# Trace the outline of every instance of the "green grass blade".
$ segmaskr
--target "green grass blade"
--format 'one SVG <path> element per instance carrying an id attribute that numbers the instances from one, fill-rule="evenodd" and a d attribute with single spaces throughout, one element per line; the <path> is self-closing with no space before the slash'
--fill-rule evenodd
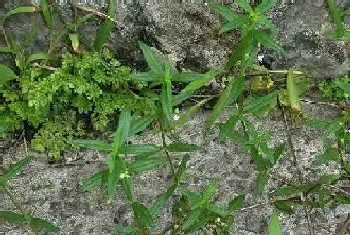
<path id="1" fill-rule="evenodd" d="M 47 27 L 51 29 L 53 25 L 53 19 L 50 8 L 49 7 L 47 0 L 42 0 L 41 5 L 41 7 L 44 19 L 47 25 Z"/>
<path id="2" fill-rule="evenodd" d="M 163 86 L 161 94 L 161 101 L 164 117 L 165 121 L 169 126 L 172 122 L 173 116 L 172 96 L 171 81 L 164 81 L 163 84 Z"/>
<path id="3" fill-rule="evenodd" d="M 136 134 L 145 130 L 152 122 L 155 118 L 155 116 L 150 116 L 138 117 L 137 115 L 133 115 L 131 122 L 131 124 L 129 132 L 129 136 L 132 136 Z"/>
<path id="4" fill-rule="evenodd" d="M 121 178 L 121 183 L 126 197 L 127 201 L 132 202 L 134 197 L 134 183 L 133 176 L 129 176 L 122 179 Z"/>
<path id="5" fill-rule="evenodd" d="M 276 103 L 277 98 L 279 93 L 279 91 L 277 90 L 263 97 L 260 97 L 248 100 L 248 102 L 246 102 L 243 109 L 244 113 L 248 114 L 249 113 L 253 113 L 253 114 L 260 111 L 264 109 L 272 104 Z"/>
<path id="6" fill-rule="evenodd" d="M 5 181 L 7 181 L 11 179 L 17 174 L 21 172 L 24 168 L 26 168 L 33 159 L 33 157 L 31 156 L 29 156 L 25 158 L 16 162 L 17 163 L 11 164 L 11 166 L 4 172 L 3 176 L 2 176 Z"/>
<path id="7" fill-rule="evenodd" d="M 124 143 L 126 140 L 129 133 L 130 128 L 131 124 L 131 112 L 129 109 L 125 109 L 121 111 L 119 118 L 118 124 L 118 128 L 115 134 L 113 146 L 113 153 L 116 154 L 118 153 L 120 148 Z"/>
<path id="8" fill-rule="evenodd" d="M 217 180 L 213 180 L 204 188 L 202 196 L 202 203 L 204 203 L 208 202 L 212 199 L 215 194 L 216 189 L 218 185 L 218 184 Z"/>
<path id="9" fill-rule="evenodd" d="M 125 171 L 126 170 L 126 166 L 124 161 L 121 159 L 120 158 L 118 154 L 111 154 L 109 160 L 109 164 L 108 183 L 108 195 L 109 201 L 111 201 L 115 199 L 116 188 L 118 183 L 119 182 L 121 173 Z"/>
<path id="10" fill-rule="evenodd" d="M 236 64 L 236 63 L 244 58 L 246 53 L 250 47 L 253 42 L 252 30 L 251 32 L 251 30 L 246 33 L 246 34 L 239 43 L 231 55 L 226 65 L 226 70 L 230 71 Z"/>
<path id="11" fill-rule="evenodd" d="M 100 51 L 102 47 L 105 42 L 109 37 L 114 25 L 114 24 L 111 20 L 107 19 L 101 24 L 101 25 L 98 29 L 96 34 L 96 38 L 94 42 L 94 48 L 96 51 Z"/>
<path id="12" fill-rule="evenodd" d="M 140 41 L 138 43 L 148 64 L 148 65 L 152 72 L 158 75 L 162 75 L 163 73 L 163 67 L 161 62 L 157 55 L 153 52 L 149 46 L 144 43 Z"/>
<path id="13" fill-rule="evenodd" d="M 178 186 L 180 183 L 180 181 L 184 172 L 185 172 L 186 168 L 187 161 L 189 160 L 189 156 L 187 153 L 186 156 L 185 154 L 181 160 L 180 165 L 178 168 L 177 172 L 176 172 L 173 180 L 173 184 Z"/>

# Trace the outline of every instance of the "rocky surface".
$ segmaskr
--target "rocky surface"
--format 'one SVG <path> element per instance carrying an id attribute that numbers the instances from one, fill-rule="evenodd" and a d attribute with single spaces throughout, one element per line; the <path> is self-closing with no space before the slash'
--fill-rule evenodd
<path id="1" fill-rule="evenodd" d="M 143 41 L 164 55 L 169 55 L 174 66 L 179 69 L 190 69 L 196 71 L 206 71 L 210 68 L 223 65 L 239 40 L 240 36 L 239 31 L 232 32 L 219 36 L 217 33 L 222 24 L 222 19 L 204 4 L 127 4 L 118 6 L 115 29 L 107 43 L 108 47 L 115 51 L 117 57 L 123 62 L 138 69 L 146 69 L 146 65 L 138 48 L 137 40 Z M 280 4 L 268 13 L 269 18 L 280 28 L 277 39 L 285 49 L 284 55 L 277 55 L 267 50 L 263 51 L 272 69 L 287 69 L 292 68 L 305 71 L 315 81 L 329 77 L 333 77 L 349 72 L 350 62 L 348 58 L 350 47 L 341 42 L 337 42 L 326 39 L 322 34 L 327 30 L 333 28 L 328 10 L 323 4 Z M 44 29 L 44 24 L 39 13 L 13 16 L 5 26 L 13 34 L 15 39 L 21 39 L 33 29 L 37 29 L 39 33 L 33 44 L 35 51 L 47 48 L 48 31 Z M 77 28 L 88 41 L 94 40 L 98 21 L 93 21 Z M 67 6 L 61 6 L 62 18 L 71 23 L 71 12 Z M 345 26 L 349 28 L 350 20 L 348 16 Z M 237 10 L 236 4 L 230 4 L 231 9 Z M 56 28 L 60 27 L 59 23 Z"/>
<path id="2" fill-rule="evenodd" d="M 65 153 L 63 165 L 47 165 L 47 155 L 34 153 L 35 159 L 30 166 L 14 179 L 11 184 L 11 189 L 17 200 L 21 202 L 26 210 L 31 212 L 36 216 L 48 219 L 60 226 L 62 235 L 71 234 L 117 234 L 113 229 L 114 224 L 119 222 L 125 224 L 131 223 L 132 217 L 122 194 L 118 189 L 117 201 L 111 204 L 107 204 L 106 191 L 102 188 L 96 188 L 91 192 L 78 195 L 77 188 L 82 180 L 98 170 L 104 169 L 107 165 L 107 155 L 93 151 L 71 151 Z M 180 136 L 181 140 L 190 143 L 194 143 L 203 146 L 202 150 L 192 154 L 187 166 L 187 170 L 182 184 L 198 192 L 212 179 L 219 178 L 219 187 L 215 197 L 219 206 L 226 207 L 229 200 L 240 194 L 246 194 L 244 209 L 237 213 L 236 221 L 232 229 L 232 234 L 248 235 L 257 234 L 267 234 L 268 220 L 273 208 L 267 201 L 266 197 L 260 198 L 256 196 L 255 189 L 257 174 L 256 168 L 251 162 L 249 155 L 243 151 L 234 143 L 230 141 L 219 143 L 215 142 L 216 129 L 203 143 L 202 134 L 202 127 L 208 112 L 204 112 L 176 131 Z M 331 168 L 326 168 L 321 171 L 313 167 L 311 163 L 315 157 L 323 151 L 319 132 L 305 126 L 297 126 L 291 130 L 293 143 L 297 153 L 297 162 L 295 162 L 289 152 L 285 151 L 282 157 L 276 166 L 275 173 L 281 180 L 270 179 L 267 189 L 271 190 L 283 182 L 297 183 L 297 164 L 302 170 L 302 176 L 305 182 L 311 182 L 317 179 L 323 172 L 329 172 Z M 169 183 L 169 171 L 165 168 L 160 169 L 138 175 L 135 180 L 135 192 L 137 199 L 144 203 L 149 204 Z M 326 207 L 325 213 L 317 209 L 310 211 L 310 220 L 314 234 L 321 235 L 334 234 L 338 223 L 344 222 L 350 210 L 350 205 L 334 206 Z M 272 131 L 275 135 L 270 145 L 275 145 L 286 140 L 286 131 L 283 119 L 280 112 L 276 111 L 264 118 L 252 118 L 257 128 L 263 131 Z M 310 234 L 305 212 L 302 207 L 296 206 L 294 215 L 279 213 L 285 235 L 302 234 Z M 337 117 L 339 112 L 326 106 L 304 104 L 304 108 L 314 117 L 326 119 Z M 12 162 L 22 158 L 25 154 L 24 143 L 20 141 L 17 146 L 8 149 L 4 159 L 5 169 Z M 154 143 L 161 144 L 161 138 L 160 133 L 150 130 L 129 140 L 133 143 Z M 168 224 L 171 218 L 171 202 L 159 217 L 157 228 L 158 232 L 162 231 Z M 13 226 L 9 224 L 5 224 L 0 232 L 11 235 L 20 234 L 29 234 L 25 226 Z M 2 196 L 0 208 L 13 209 L 6 197 Z M 219 120 L 224 121 L 233 112 L 228 108 Z"/>

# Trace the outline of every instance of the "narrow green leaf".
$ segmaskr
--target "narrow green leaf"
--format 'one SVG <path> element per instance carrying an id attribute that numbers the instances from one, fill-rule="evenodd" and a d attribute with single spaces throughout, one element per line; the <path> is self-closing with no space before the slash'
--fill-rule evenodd
<path id="1" fill-rule="evenodd" d="M 28 64 L 29 64 L 34 61 L 39 60 L 48 60 L 49 58 L 47 54 L 45 53 L 37 52 L 39 53 L 34 53 L 29 56 L 26 62 Z"/>
<path id="2" fill-rule="evenodd" d="M 44 19 L 47 25 L 47 27 L 51 29 L 53 25 L 53 19 L 50 8 L 49 8 L 47 0 L 42 0 L 41 5 L 41 7 Z"/>
<path id="3" fill-rule="evenodd" d="M 248 100 L 248 102 L 245 102 L 243 110 L 245 114 L 253 113 L 253 114 L 258 112 L 266 108 L 267 107 L 271 106 L 271 104 L 275 104 L 277 101 L 277 97 L 279 93 L 279 91 L 277 90 L 263 97 L 260 97 L 253 99 Z"/>
<path id="4" fill-rule="evenodd" d="M 140 203 L 136 201 L 132 203 L 132 207 L 136 218 L 141 224 L 144 227 L 150 228 L 153 224 L 153 218 L 150 212 L 147 207 Z"/>
<path id="5" fill-rule="evenodd" d="M 267 168 L 267 164 L 266 162 L 263 158 L 259 152 L 257 148 L 253 147 L 251 147 L 250 150 L 251 156 L 253 161 L 257 168 L 259 172 L 265 171 Z"/>
<path id="6" fill-rule="evenodd" d="M 36 7 L 32 6 L 21 6 L 17 7 L 9 11 L 4 15 L 3 21 L 4 23 L 6 19 L 11 16 L 16 14 L 23 13 L 30 13 L 38 11 L 40 11 L 40 9 Z"/>
<path id="7" fill-rule="evenodd" d="M 202 212 L 202 211 L 199 207 L 198 209 L 192 210 L 190 212 L 188 216 L 186 221 L 184 222 L 183 226 L 183 230 L 187 230 L 188 229 L 192 226 L 197 222 L 199 217 Z"/>
<path id="8" fill-rule="evenodd" d="M 241 208 L 243 204 L 245 199 L 245 195 L 239 195 L 234 198 L 234 199 L 229 202 L 229 207 L 227 213 L 227 214 L 231 215 L 236 211 Z"/>
<path id="9" fill-rule="evenodd" d="M 10 223 L 22 223 L 26 221 L 25 216 L 21 215 L 23 214 L 13 212 L 11 211 L 6 211 L 0 210 L 0 221 L 6 221 Z"/>
<path id="10" fill-rule="evenodd" d="M 123 188 L 123 190 L 126 196 L 127 201 L 132 202 L 134 197 L 134 183 L 133 178 L 132 176 L 128 176 L 121 179 L 121 183 Z"/>
<path id="11" fill-rule="evenodd" d="M 288 214 L 293 214 L 294 211 L 292 206 L 287 202 L 282 200 L 278 200 L 274 202 L 275 207 L 280 210 Z"/>
<path id="12" fill-rule="evenodd" d="M 79 189 L 80 192 L 84 192 L 88 191 L 97 186 L 100 185 L 106 184 L 108 181 L 108 170 L 102 170 L 95 173 L 91 176 L 83 181 L 83 182 Z"/>
<path id="13" fill-rule="evenodd" d="M 340 11 L 338 10 L 336 5 L 334 1 L 335 0 L 327 0 L 327 4 L 329 9 L 330 10 L 333 22 L 337 25 L 337 37 L 340 38 L 344 36 L 344 32 L 345 30 L 342 19 Z"/>
<path id="14" fill-rule="evenodd" d="M 301 193 L 307 191 L 307 188 L 309 187 L 305 187 L 293 185 L 291 186 L 284 186 L 276 188 L 275 192 L 274 193 L 275 196 L 289 196 L 294 194 Z"/>
<path id="15" fill-rule="evenodd" d="M 197 151 L 201 149 L 200 147 L 194 144 L 190 144 L 181 142 L 173 142 L 167 146 L 167 150 L 170 152 L 193 152 Z"/>
<path id="16" fill-rule="evenodd" d="M 257 181 L 257 195 L 260 196 L 264 195 L 264 194 L 266 190 L 265 190 L 269 177 L 268 172 L 264 171 L 263 172 L 259 172 L 259 173 Z"/>
<path id="17" fill-rule="evenodd" d="M 94 48 L 96 51 L 100 51 L 102 47 L 105 42 L 109 37 L 114 25 L 114 24 L 110 19 L 106 19 L 99 27 L 96 34 L 96 38 L 94 42 Z M 110 2 L 112 2 L 111 0 Z"/>
<path id="18" fill-rule="evenodd" d="M 121 159 L 118 154 L 111 154 L 109 160 L 109 165 L 108 184 L 108 195 L 109 201 L 111 201 L 115 199 L 116 188 L 118 183 L 119 182 L 121 173 L 126 171 L 126 165 L 124 161 L 124 160 Z"/>
<path id="19" fill-rule="evenodd" d="M 283 234 L 282 231 L 281 225 L 278 217 L 277 212 L 276 213 L 275 210 L 271 216 L 269 226 L 269 235 L 281 235 Z"/>
<path id="20" fill-rule="evenodd" d="M 180 164 L 176 173 L 175 174 L 173 182 L 173 184 L 178 186 L 180 183 L 180 181 L 184 172 L 185 172 L 187 161 L 189 160 L 189 156 L 187 153 L 186 156 L 185 154 L 181 160 Z"/>
<path id="21" fill-rule="evenodd" d="M 221 27 L 219 31 L 219 35 L 229 31 L 232 31 L 234 29 L 240 28 L 248 23 L 249 23 L 250 19 L 248 15 L 243 15 L 236 19 L 237 20 L 227 22 Z"/>
<path id="22" fill-rule="evenodd" d="M 153 218 L 164 208 L 165 204 L 169 201 L 170 197 L 174 194 L 174 192 L 177 187 L 176 185 L 172 185 L 163 193 L 156 198 L 152 204 L 152 205 L 149 209 L 150 212 Z"/>
<path id="23" fill-rule="evenodd" d="M 260 13 L 264 13 L 271 9 L 277 2 L 277 0 L 262 0 L 262 1 L 255 9 L 255 11 Z"/>
<path id="24" fill-rule="evenodd" d="M 83 16 L 78 18 L 76 25 L 76 26 L 80 26 L 83 22 L 84 23 L 95 16 L 94 14 L 87 14 Z"/>
<path id="25" fill-rule="evenodd" d="M 85 148 L 92 149 L 100 151 L 109 152 L 113 149 L 111 144 L 108 144 L 103 141 L 99 140 L 80 139 L 74 139 L 69 142 L 69 143 L 75 147 Z"/>
<path id="26" fill-rule="evenodd" d="M 148 64 L 152 72 L 158 75 L 164 74 L 163 73 L 163 69 L 162 64 L 160 60 L 157 56 L 151 49 L 149 46 L 144 43 L 140 41 L 138 43 Z"/>
<path id="27" fill-rule="evenodd" d="M 212 181 L 204 188 L 202 196 L 202 202 L 205 203 L 211 200 L 215 193 L 217 186 L 218 183 L 217 180 L 214 180 Z"/>
<path id="28" fill-rule="evenodd" d="M 131 122 L 131 112 L 129 109 L 125 109 L 121 111 L 119 118 L 118 124 L 118 128 L 115 134 L 113 146 L 113 151 L 115 154 L 118 153 L 118 152 L 120 148 L 125 142 L 129 133 Z"/>
<path id="29" fill-rule="evenodd" d="M 333 195 L 332 198 L 334 201 L 342 204 L 350 204 L 350 196 L 346 195 L 335 194 L 337 195 Z"/>
<path id="30" fill-rule="evenodd" d="M 6 170 L 3 175 L 3 179 L 6 181 L 10 180 L 11 179 L 17 174 L 21 172 L 24 168 L 26 168 L 33 159 L 33 157 L 31 156 L 29 156 L 25 158 L 16 162 L 15 163 L 10 165 L 9 169 Z"/>
<path id="31" fill-rule="evenodd" d="M 6 66 L 7 65 L 0 64 L 0 87 L 1 87 L 7 82 L 16 78 L 16 75 L 15 75 L 13 70 Z"/>
<path id="32" fill-rule="evenodd" d="M 207 102 L 210 100 L 209 98 L 207 99 L 205 99 L 199 102 L 195 105 L 189 108 L 185 113 L 180 116 L 179 120 L 173 122 L 173 127 L 181 126 L 182 125 L 188 122 L 199 112 L 201 107 Z"/>
<path id="33" fill-rule="evenodd" d="M 232 136 L 231 135 L 235 129 L 236 125 L 241 118 L 243 116 L 240 114 L 235 114 L 231 116 L 230 119 L 225 122 L 220 124 L 219 128 L 220 130 L 218 138 L 218 141 L 222 141 L 226 138 L 230 136 Z"/>
<path id="34" fill-rule="evenodd" d="M 235 20 L 240 17 L 230 8 L 221 4 L 211 4 L 209 5 L 210 9 L 211 9 L 222 16 L 228 21 L 235 21 Z"/>
<path id="35" fill-rule="evenodd" d="M 243 91 L 244 85 L 244 78 L 243 76 L 239 76 L 234 79 L 234 80 L 230 82 L 229 86 L 226 88 L 216 104 L 215 105 L 212 112 L 209 116 L 206 122 L 206 128 L 208 129 L 215 121 L 220 114 L 223 109 L 225 105 L 228 105 L 232 103 L 240 96 Z"/>
<path id="36" fill-rule="evenodd" d="M 169 126 L 172 122 L 173 116 L 172 96 L 172 92 L 171 83 L 170 81 L 164 81 L 163 84 L 161 95 L 161 102 L 165 121 Z"/>
<path id="37" fill-rule="evenodd" d="M 131 74 L 130 77 L 134 82 L 158 82 L 162 81 L 162 76 L 151 71 L 147 72 L 139 72 Z"/>
<path id="38" fill-rule="evenodd" d="M 210 71 L 205 74 L 201 74 L 192 72 L 184 72 L 176 73 L 172 74 L 172 78 L 171 80 L 175 82 L 194 82 L 209 79 L 208 74 L 211 74 L 211 71 Z M 190 85 L 193 86 L 195 85 Z"/>
<path id="39" fill-rule="evenodd" d="M 229 60 L 226 65 L 226 69 L 229 71 L 235 66 L 237 62 L 244 59 L 246 54 L 248 51 L 253 42 L 252 30 L 250 30 L 244 35 L 242 39 L 236 47 L 229 59 Z"/>
<path id="40" fill-rule="evenodd" d="M 0 53 L 14 53 L 14 52 L 11 48 L 4 46 L 0 46 Z"/>
<path id="41" fill-rule="evenodd" d="M 285 149 L 285 143 L 282 143 L 273 150 L 272 159 L 271 157 L 270 162 L 273 164 L 271 165 L 275 165 L 280 157 L 283 153 Z"/>
<path id="42" fill-rule="evenodd" d="M 263 24 L 265 27 L 270 29 L 274 33 L 278 31 L 278 27 L 274 24 L 265 16 L 261 15 L 260 18 L 260 19 L 259 23 Z"/>
<path id="43" fill-rule="evenodd" d="M 266 33 L 260 30 L 254 30 L 253 34 L 252 34 L 255 40 L 259 42 L 263 45 L 264 45 L 277 52 L 283 52 L 284 50 L 277 42 Z"/>
<path id="44" fill-rule="evenodd" d="M 139 154 L 150 153 L 154 153 L 154 154 L 161 151 L 162 150 L 161 148 L 154 145 L 138 144 L 133 144 L 129 145 L 126 145 L 121 147 L 119 153 L 122 154 Z"/>
<path id="45" fill-rule="evenodd" d="M 193 93 L 182 92 L 182 91 L 178 94 L 173 96 L 172 99 L 172 103 L 173 107 L 180 105 L 182 102 L 190 98 L 191 98 L 192 94 Z"/>
<path id="46" fill-rule="evenodd" d="M 37 218 L 32 218 L 30 221 L 30 226 L 35 229 L 39 229 L 39 230 L 43 229 L 49 232 L 57 232 L 61 230 L 55 225 L 53 223 L 43 219 Z"/>
<path id="47" fill-rule="evenodd" d="M 207 203 L 206 209 L 213 213 L 217 214 L 219 216 L 224 217 L 226 214 L 223 210 L 218 207 L 213 203 L 209 203 L 208 205 Z"/>
<path id="48" fill-rule="evenodd" d="M 339 163 L 340 161 L 339 153 L 337 148 L 332 148 L 330 147 L 326 149 L 324 153 L 318 156 L 317 157 L 314 161 L 313 163 L 315 166 L 319 166 L 328 163 L 330 161 L 334 161 Z"/>
<path id="49" fill-rule="evenodd" d="M 188 189 L 181 186 L 180 185 L 179 189 L 182 194 L 183 195 L 187 197 L 191 202 L 191 205 L 195 205 L 201 202 L 201 198 L 197 193 L 193 192 Z"/>
<path id="50" fill-rule="evenodd" d="M 133 115 L 132 117 L 131 124 L 129 132 L 129 136 L 132 136 L 139 133 L 140 132 L 144 131 L 152 122 L 154 120 L 155 116 L 150 116 L 138 117 L 137 115 Z"/>
<path id="51" fill-rule="evenodd" d="M 205 74 L 201 74 L 202 76 L 198 79 L 194 81 L 193 81 L 185 87 L 182 91 L 183 92 L 193 92 L 196 90 L 197 90 L 203 86 L 208 82 L 213 79 L 218 72 L 217 70 L 210 70 Z M 173 76 L 172 81 L 174 81 L 174 77 Z"/>
<path id="52" fill-rule="evenodd" d="M 156 168 L 166 163 L 167 161 L 168 160 L 164 157 L 149 157 L 145 158 L 137 158 L 129 167 L 130 171 L 135 173 L 138 172 L 151 170 Z"/>
<path id="53" fill-rule="evenodd" d="M 320 180 L 321 183 L 324 184 L 328 185 L 332 184 L 336 182 L 340 179 L 341 176 L 338 174 L 326 174 L 322 176 Z"/>
<path id="54" fill-rule="evenodd" d="M 253 10 L 248 1 L 246 0 L 237 0 L 236 2 L 238 5 L 239 6 L 247 12 L 250 13 L 254 12 L 253 11 Z"/>
<path id="55" fill-rule="evenodd" d="M 322 130 L 326 130 L 327 127 L 329 123 L 330 122 L 318 120 L 307 120 L 305 124 L 311 127 Z"/>

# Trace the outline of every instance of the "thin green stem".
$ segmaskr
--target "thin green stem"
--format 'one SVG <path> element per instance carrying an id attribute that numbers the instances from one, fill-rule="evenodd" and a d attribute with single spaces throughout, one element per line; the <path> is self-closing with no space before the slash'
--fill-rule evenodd
<path id="1" fill-rule="evenodd" d="M 162 122 L 160 126 L 161 128 L 162 142 L 165 154 L 166 154 L 166 157 L 168 161 L 172 176 L 176 175 L 175 174 L 175 169 L 171 159 L 171 157 L 167 149 L 167 146 L 165 133 L 163 124 Z"/>

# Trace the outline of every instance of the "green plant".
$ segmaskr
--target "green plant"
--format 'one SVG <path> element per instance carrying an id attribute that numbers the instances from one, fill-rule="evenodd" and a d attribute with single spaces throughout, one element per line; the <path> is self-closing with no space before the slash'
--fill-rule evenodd
<path id="1" fill-rule="evenodd" d="M 21 204 L 17 201 L 15 199 L 13 195 L 10 191 L 8 185 L 9 187 L 9 181 L 16 176 L 16 174 L 20 173 L 24 168 L 28 166 L 33 159 L 33 157 L 29 156 L 11 165 L 0 177 L 0 191 L 3 191 L 7 196 L 11 202 L 18 212 L 16 212 L 5 210 L 0 210 L 0 221 L 5 221 L 11 223 L 23 223 L 29 225 L 30 231 L 34 234 L 38 234 L 39 231 L 51 232 L 55 232 L 60 231 L 58 227 L 52 223 L 46 220 L 39 218 L 34 217 L 29 213 L 25 212 Z"/>
<path id="2" fill-rule="evenodd" d="M 319 88 L 322 92 L 322 96 L 328 99 L 333 100 L 346 100 L 350 98 L 349 85 L 350 87 L 350 78 L 346 75 L 327 81 L 324 81 L 319 84 Z"/>

